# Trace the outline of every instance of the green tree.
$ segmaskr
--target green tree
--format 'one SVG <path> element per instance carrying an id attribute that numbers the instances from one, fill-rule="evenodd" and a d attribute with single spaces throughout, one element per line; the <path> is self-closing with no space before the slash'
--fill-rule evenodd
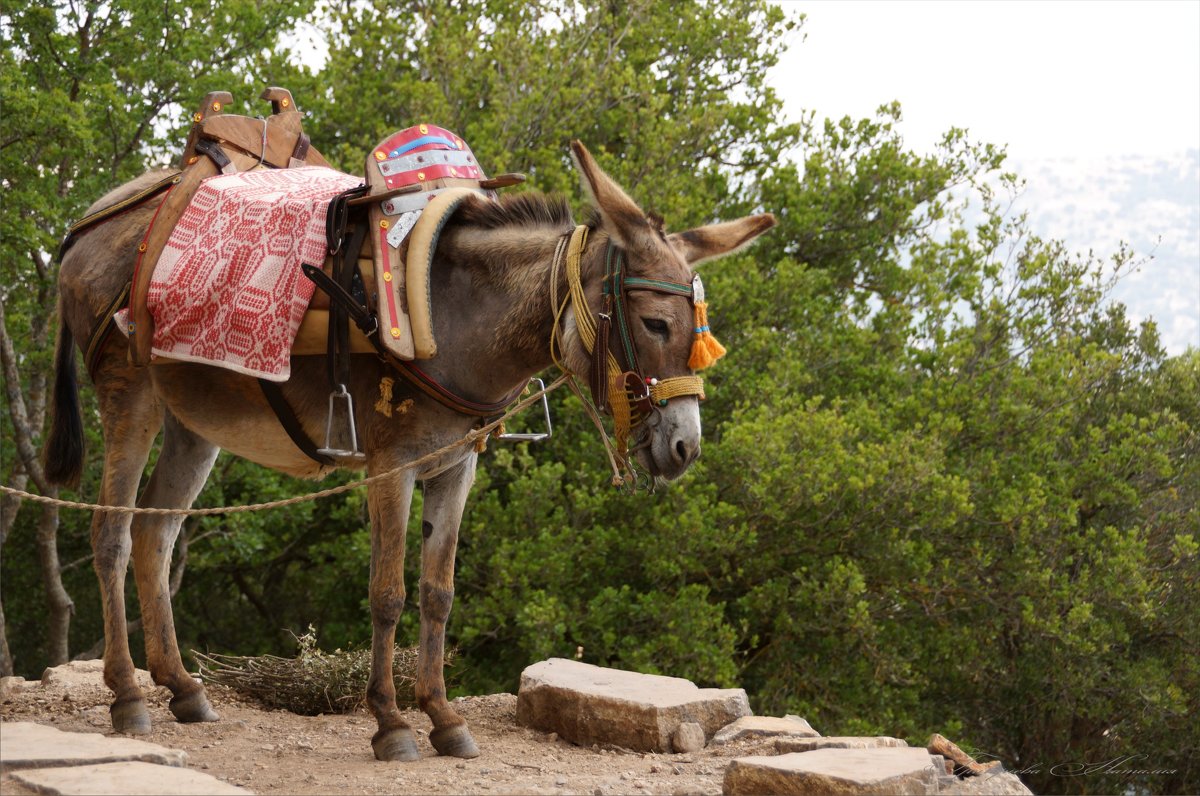
<path id="1" fill-rule="evenodd" d="M 331 5 L 320 25 L 330 45 L 330 62 L 315 72 L 263 51 L 276 27 L 251 28 L 224 73 L 188 83 L 179 72 L 167 105 L 152 113 L 140 86 L 207 52 L 187 26 L 161 37 L 161 59 L 135 42 L 108 52 L 91 84 L 113 85 L 63 105 L 24 91 L 23 85 L 66 86 L 83 43 L 76 18 L 24 6 L 4 17 L 4 255 L 5 323 L 24 406 L 10 405 L 3 444 L 6 483 L 23 477 L 13 422 L 27 423 L 36 448 L 49 345 L 52 268 L 46 256 L 63 225 L 104 188 L 175 149 L 191 103 L 216 87 L 253 97 L 264 82 L 288 86 L 307 110 L 314 143 L 345 171 L 360 172 L 366 151 L 387 133 L 426 120 L 463 134 L 489 172 L 527 171 L 532 188 L 564 192 L 582 209 L 565 142 L 581 137 L 639 201 L 679 228 L 758 209 L 776 212 L 780 226 L 747 253 L 704 268 L 713 327 L 731 353 L 706 375 L 705 455 L 677 487 L 654 494 L 613 494 L 593 429 L 572 396 L 555 396 L 555 436 L 544 445 L 491 448 L 464 518 L 450 640 L 460 648 L 460 691 L 514 689 L 522 667 L 549 654 L 747 688 L 758 713 L 803 712 L 823 733 L 889 733 L 920 742 L 935 730 L 1021 769 L 1036 792 L 1195 791 L 1200 740 L 1200 603 L 1200 407 L 1200 351 L 1165 358 L 1152 323 L 1133 328 L 1107 291 L 1133 258 L 1122 250 L 1105 263 L 1036 236 L 1005 204 L 1021 181 L 1004 170 L 1004 152 L 951 130 L 930 154 L 909 152 L 897 130 L 901 106 L 888 104 L 870 119 L 786 123 L 764 77 L 800 20 L 764 3 L 612 2 L 600 6 L 472 0 Z M 316 622 L 326 647 L 360 644 L 370 635 L 360 582 L 368 560 L 361 495 L 270 515 L 189 522 L 186 581 L 176 609 L 182 643 L 239 653 L 287 651 L 289 636 Z M 199 501 L 209 506 L 295 494 L 306 486 L 226 458 Z M 3 562 L 10 634 L 30 659 L 41 602 L 26 593 L 40 578 L 32 555 L 20 549 Z M 1153 751 L 1154 777 L 1050 776 L 1053 762 L 1110 760 Z M 109 130 L 137 131 L 134 118 L 150 118 L 120 164 L 106 171 L 37 167 L 77 152 L 120 152 Z M 84 518 L 74 520 L 64 543 L 68 590 L 85 588 Z M 94 601 L 79 601 L 76 650 L 100 634 Z M 135 29 L 161 27 L 161 9 L 131 4 L 116 7 Z M 26 105 L 59 121 L 50 137 L 8 111 Z M 13 528 L 31 536 L 36 512 L 25 511 Z M 415 639 L 416 610 L 408 609 L 400 631 Z"/>
<path id="2" fill-rule="evenodd" d="M 178 150 L 194 104 L 213 85 L 233 90 L 241 99 L 256 97 L 273 70 L 270 49 L 290 23 L 303 15 L 312 4 L 267 0 L 185 0 L 168 4 L 131 0 L 112 2 L 7 2 L 0 18 L 0 165 L 4 210 L 0 217 L 0 343 L 7 404 L 0 447 L 4 483 L 21 489 L 32 480 L 42 494 L 57 495 L 57 489 L 45 482 L 36 458 L 46 414 L 45 399 L 52 347 L 57 268 L 52 256 L 68 225 L 105 191 L 144 171 L 150 164 L 168 164 Z M 45 656 L 53 663 L 68 659 L 70 619 L 75 607 L 60 578 L 57 508 L 41 508 L 36 535 L 51 624 L 45 635 Z M 18 503 L 7 498 L 0 505 L 0 546 L 16 527 Z M 0 650 L 0 672 L 12 671 L 7 642 Z"/>

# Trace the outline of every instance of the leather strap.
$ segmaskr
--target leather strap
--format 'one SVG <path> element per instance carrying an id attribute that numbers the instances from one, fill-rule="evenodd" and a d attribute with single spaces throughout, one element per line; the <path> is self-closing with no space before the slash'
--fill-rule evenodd
<path id="1" fill-rule="evenodd" d="M 456 394 L 443 386 L 412 362 L 391 357 L 390 360 L 401 375 L 427 395 L 448 408 L 466 415 L 487 418 L 502 414 L 503 410 L 519 397 L 526 387 L 523 382 L 513 393 L 497 402 L 484 404 L 472 401 Z"/>
<path id="2" fill-rule="evenodd" d="M 596 317 L 596 338 L 593 348 L 589 373 L 589 384 L 594 404 L 600 412 L 604 413 L 608 411 L 609 372 L 608 366 L 611 317 L 608 313 L 598 313 Z"/>
<path id="3" fill-rule="evenodd" d="M 219 143 L 211 139 L 205 138 L 199 138 L 196 143 L 194 148 L 197 153 L 207 156 L 213 163 L 219 172 L 227 174 L 235 170 L 230 159 L 223 150 Z"/>
<path id="4" fill-rule="evenodd" d="M 298 161 L 302 166 L 310 147 L 311 141 L 309 136 L 301 131 L 291 155 L 291 161 Z"/>
<path id="5" fill-rule="evenodd" d="M 314 461 L 324 466 L 332 466 L 337 463 L 330 457 L 320 453 L 315 443 L 307 436 L 293 410 L 283 394 L 279 383 L 260 378 L 258 382 L 265 397 L 289 437 L 304 454 Z"/>
<path id="6" fill-rule="evenodd" d="M 109 304 L 92 329 L 84 349 L 84 363 L 90 377 L 95 381 L 95 369 L 100 352 L 111 333 L 117 328 L 113 317 L 115 313 L 127 303 L 132 283 L 126 283 L 122 290 Z"/>
<path id="7" fill-rule="evenodd" d="M 125 199 L 80 219 L 70 226 L 56 253 L 56 262 L 61 262 L 62 258 L 76 240 L 77 235 L 96 225 L 108 220 L 125 211 L 133 208 L 165 191 L 178 182 L 181 176 L 179 172 L 174 172 L 162 180 Z"/>

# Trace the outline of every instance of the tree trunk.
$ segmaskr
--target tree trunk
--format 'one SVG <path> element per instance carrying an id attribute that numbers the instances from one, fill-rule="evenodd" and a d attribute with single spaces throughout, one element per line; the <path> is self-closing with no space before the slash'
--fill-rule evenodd
<path id="1" fill-rule="evenodd" d="M 37 546 L 47 601 L 48 621 L 47 652 L 50 666 L 60 665 L 69 661 L 69 630 L 74 611 L 74 603 L 63 585 L 57 547 L 57 533 L 59 522 L 57 506 L 45 505 L 42 510 L 37 529 Z M 54 487 L 47 496 L 57 497 L 58 489 Z"/>
<path id="2" fill-rule="evenodd" d="M 6 323 L 4 303 L 0 300 L 0 366 L 3 372 L 6 396 L 17 450 L 23 470 L 45 497 L 58 497 L 58 489 L 47 482 L 38 456 L 37 445 L 45 412 L 45 377 L 30 377 L 31 390 L 28 397 L 23 393 L 18 360 Z M 74 612 L 73 602 L 63 586 L 57 549 L 58 507 L 46 504 L 42 509 L 37 528 L 37 547 L 48 604 L 48 651 L 50 666 L 67 662 L 70 623 Z M 33 332 L 44 337 L 46 331 L 44 319 Z"/>
<path id="3" fill-rule="evenodd" d="M 3 549 L 21 504 L 21 499 L 7 495 L 0 497 L 0 565 L 3 559 Z M 7 639 L 6 624 L 2 596 L 0 596 L 0 677 L 14 675 L 14 664 Z M 29 478 L 18 464 L 11 478 L 10 486 L 19 490 L 24 490 Z"/>

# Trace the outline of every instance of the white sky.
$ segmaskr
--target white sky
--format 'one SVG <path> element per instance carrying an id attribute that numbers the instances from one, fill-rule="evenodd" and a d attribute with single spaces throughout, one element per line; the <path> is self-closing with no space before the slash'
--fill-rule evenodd
<path id="1" fill-rule="evenodd" d="M 900 100 L 904 111 L 903 133 L 909 146 L 924 151 L 950 126 L 967 127 L 975 138 L 1008 146 L 1012 159 L 1123 154 L 1168 155 L 1200 146 L 1200 2 L 1185 0 L 1126 2 L 1031 2 L 976 0 L 971 2 L 783 0 L 782 6 L 805 13 L 804 42 L 793 41 L 772 80 L 790 110 L 814 109 L 819 116 L 864 118 L 885 102 Z"/>
<path id="2" fill-rule="evenodd" d="M 768 79 L 782 99 L 789 119 L 812 110 L 818 118 L 870 118 L 880 105 L 899 100 L 904 115 L 898 129 L 910 149 L 927 153 L 950 127 L 967 128 L 970 139 L 1007 146 L 1007 166 L 1027 180 L 1027 190 L 1014 210 L 1028 212 L 1035 233 L 1064 240 L 1070 250 L 1108 257 L 1122 240 L 1154 261 L 1119 284 L 1113 298 L 1126 304 L 1131 320 L 1155 319 L 1169 354 L 1200 345 L 1200 99 L 1200 0 L 1082 1 L 976 0 L 943 3 L 926 0 L 775 0 L 790 11 L 805 13 L 807 20 Z"/>

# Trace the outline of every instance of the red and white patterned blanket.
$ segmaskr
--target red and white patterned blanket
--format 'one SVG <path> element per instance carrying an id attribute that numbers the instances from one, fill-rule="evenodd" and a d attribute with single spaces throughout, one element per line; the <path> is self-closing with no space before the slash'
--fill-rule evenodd
<path id="1" fill-rule="evenodd" d="M 147 305 L 156 323 L 151 353 L 177 360 L 206 363 L 273 381 L 286 381 L 290 375 L 290 351 L 315 287 L 302 273 L 300 263 L 321 264 L 326 256 L 325 221 L 328 202 L 339 193 L 362 184 L 362 179 L 319 166 L 280 170 L 268 169 L 215 176 L 203 182 L 172 232 L 155 269 L 147 296 Z M 123 329 L 126 325 L 123 310 L 116 319 Z"/>

